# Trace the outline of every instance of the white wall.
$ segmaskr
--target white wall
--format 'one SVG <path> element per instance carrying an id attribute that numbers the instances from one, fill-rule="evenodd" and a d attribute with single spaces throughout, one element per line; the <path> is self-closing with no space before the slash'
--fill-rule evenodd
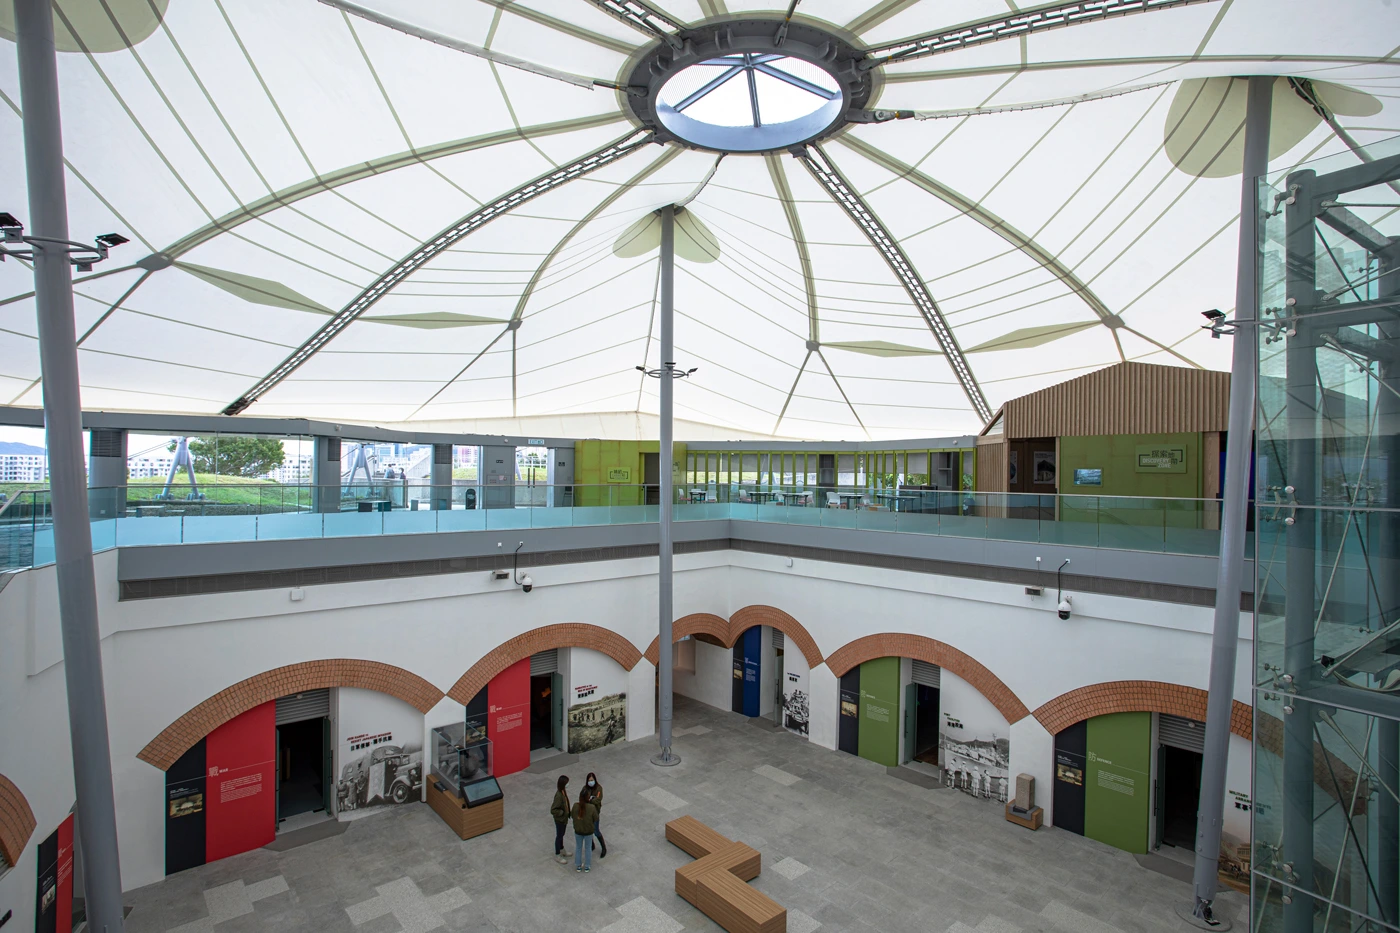
<path id="1" fill-rule="evenodd" d="M 673 670 L 673 692 L 685 696 L 719 709 L 728 710 L 732 709 L 732 650 L 703 642 L 695 641 L 695 673 Z"/>
<path id="2" fill-rule="evenodd" d="M 940 726 L 943 766 L 946 770 L 967 772 L 999 782 L 1002 790 L 1006 790 L 1009 769 L 1010 725 L 996 707 L 968 682 L 945 668 L 940 674 Z"/>
<path id="3" fill-rule="evenodd" d="M 839 680 L 825 663 L 811 669 L 809 676 L 810 696 L 809 702 L 811 719 L 808 740 L 831 750 L 836 750 L 838 737 L 839 691 Z"/>
<path id="4" fill-rule="evenodd" d="M 607 655 L 586 648 L 573 648 L 568 650 L 569 658 L 570 680 L 566 682 L 566 698 L 569 708 L 566 717 L 569 752 L 576 753 L 592 750 L 607 740 L 598 734 L 602 729 L 578 720 L 578 715 L 573 712 L 576 708 L 591 707 L 612 697 L 620 695 L 626 698 L 620 710 L 625 719 L 612 742 L 626 741 L 631 717 L 628 671 Z"/>
<path id="5" fill-rule="evenodd" d="M 810 699 L 809 667 L 805 657 L 790 639 L 785 649 L 783 660 L 784 669 L 783 682 L 785 711 L 796 697 L 797 703 L 806 709 L 806 724 L 795 728 L 789 726 L 790 719 L 786 712 L 784 716 L 784 727 L 795 734 L 807 737 L 810 731 L 811 704 Z"/>
<path id="6" fill-rule="evenodd" d="M 337 815 L 340 820 L 352 819 L 372 813 L 376 808 L 394 803 L 388 788 L 382 786 L 382 770 L 370 767 L 374 749 L 392 745 L 399 747 L 408 758 L 406 765 L 425 765 L 424 745 L 425 717 L 417 709 L 394 697 L 375 691 L 352 688 L 338 688 L 335 721 L 334 780 L 337 787 Z M 364 805 L 360 805 L 356 774 L 361 769 L 369 770 Z M 421 780 L 410 800 L 424 800 L 424 788 Z"/>
<path id="7" fill-rule="evenodd" d="M 617 631 L 644 652 L 655 633 L 655 560 L 638 559 L 532 569 L 536 587 L 529 597 L 485 572 L 306 587 L 304 600 L 294 603 L 283 589 L 118 602 L 115 551 L 95 555 L 124 885 L 130 889 L 161 879 L 164 865 L 163 774 L 135 755 L 178 716 L 233 683 L 282 665 L 334 657 L 373 659 L 409 670 L 445 691 L 487 651 L 546 620 L 595 624 Z M 676 613 L 711 612 L 727 619 L 735 609 L 754 604 L 779 606 L 806 625 L 824 656 L 861 635 L 903 628 L 956 646 L 989 667 L 1032 709 L 1073 688 L 1109 680 L 1150 679 L 1204 687 L 1210 648 L 1211 609 L 1076 593 L 1074 619 L 1060 623 L 1048 598 L 1027 597 L 1020 586 L 803 560 L 736 551 L 676 555 Z M 73 802 L 54 568 L 21 572 L 0 594 L 0 768 L 26 794 L 39 820 L 35 843 L 57 826 Z M 730 709 L 730 651 L 697 642 L 695 675 L 676 673 L 677 692 L 721 709 Z M 569 671 L 569 690 L 586 680 L 629 696 L 628 737 L 645 735 L 654 717 L 643 669 L 630 674 L 600 655 L 612 671 L 614 688 L 583 670 Z M 835 748 L 838 682 L 824 663 L 808 674 L 811 742 Z M 32 844 L 18 867 L 0 879 L 0 891 L 16 908 L 15 930 L 32 922 Z M 1049 803 L 1049 745 L 1043 748 L 1044 772 L 1016 746 L 1018 738 L 1036 727 L 1027 719 L 1011 730 L 1015 772 L 1037 773 L 1042 806 Z M 1250 625 L 1245 618 L 1235 698 L 1249 703 Z M 1230 789 L 1248 791 L 1247 754 L 1232 755 Z M 460 705 L 445 700 L 418 728 L 460 719 Z M 790 667 L 801 657 L 794 645 L 787 653 Z M 1226 818 L 1248 815 L 1229 806 Z"/>
<path id="8" fill-rule="evenodd" d="M 1030 774 L 1034 779 L 1034 803 L 1043 809 L 1043 825 L 1053 825 L 1054 738 L 1034 716 L 1027 716 L 1010 725 L 1010 796 L 1014 799 L 1016 778 L 1023 773 Z"/>

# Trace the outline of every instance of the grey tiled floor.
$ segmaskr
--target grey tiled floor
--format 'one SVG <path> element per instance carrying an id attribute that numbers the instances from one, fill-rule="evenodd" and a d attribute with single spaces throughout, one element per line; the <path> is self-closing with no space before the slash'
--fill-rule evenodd
<path id="1" fill-rule="evenodd" d="M 261 849 L 185 872 L 128 894 L 130 933 L 233 933 L 304 930 L 316 933 L 424 933 L 428 930 L 641 933 L 720 929 L 673 892 L 673 871 L 689 858 L 664 841 L 663 823 L 686 812 L 761 851 L 764 871 L 752 884 L 788 908 L 791 933 L 818 931 L 972 933 L 1161 933 L 1186 930 L 1171 909 L 1190 897 L 1190 886 L 1140 867 L 1129 854 L 1051 827 L 1032 833 L 1004 821 L 1000 805 L 943 789 L 929 790 L 892 778 L 876 764 L 811 745 L 787 734 L 752 728 L 742 717 L 678 699 L 675 714 L 682 765 L 665 771 L 651 766 L 652 738 L 591 753 L 567 768 L 576 789 L 586 771 L 597 771 L 608 789 L 603 824 L 611 853 L 584 876 L 552 860 L 553 827 L 548 812 L 556 775 L 519 773 L 501 780 L 506 797 L 505 829 L 463 843 L 425 805 L 408 805 L 354 822 L 343 834 L 279 853 Z M 1227 917 L 1243 911 L 1243 897 L 1223 891 L 1218 906 Z"/>

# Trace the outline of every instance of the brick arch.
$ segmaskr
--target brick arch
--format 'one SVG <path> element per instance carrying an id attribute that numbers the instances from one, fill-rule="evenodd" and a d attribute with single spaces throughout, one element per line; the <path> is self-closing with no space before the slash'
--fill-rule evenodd
<path id="1" fill-rule="evenodd" d="M 738 610 L 731 616 L 729 626 L 729 642 L 731 646 L 747 629 L 760 625 L 766 625 L 778 630 L 802 652 L 810 668 L 815 668 L 824 663 L 824 659 L 814 639 L 805 627 L 791 615 L 774 607 L 762 605 L 751 605 Z"/>
<path id="2" fill-rule="evenodd" d="M 0 774 L 0 856 L 9 867 L 15 867 L 24 849 L 36 826 L 36 819 L 24 795 L 14 783 Z"/>
<path id="3" fill-rule="evenodd" d="M 1051 734 L 1055 734 L 1076 723 L 1097 716 L 1120 712 L 1154 712 L 1180 716 L 1199 721 L 1206 720 L 1207 692 L 1198 688 L 1155 681 L 1131 680 L 1099 683 L 1075 689 L 1051 700 L 1035 710 L 1034 715 Z M 1247 740 L 1253 739 L 1253 706 L 1233 700 L 1230 731 Z"/>
<path id="4" fill-rule="evenodd" d="M 673 623 L 673 640 L 677 641 L 686 636 L 709 636 L 725 647 L 731 646 L 732 642 L 729 635 L 729 623 L 722 617 L 709 613 L 695 613 L 680 618 Z M 659 663 L 659 636 L 655 636 L 643 656 L 654 666 Z"/>
<path id="5" fill-rule="evenodd" d="M 829 655 L 826 662 L 832 673 L 839 677 L 862 662 L 884 657 L 908 657 L 934 664 L 949 671 L 968 682 L 996 707 L 1009 723 L 1014 723 L 1030 714 L 1029 709 L 1003 681 L 978 661 L 965 653 L 944 643 L 919 635 L 899 633 L 881 633 L 856 639 Z"/>
<path id="6" fill-rule="evenodd" d="M 486 654 L 462 675 L 446 695 L 465 705 L 494 677 L 516 663 L 538 652 L 556 648 L 586 648 L 606 654 L 627 670 L 631 670 L 642 659 L 642 654 L 628 639 L 613 631 L 595 625 L 580 623 L 559 623 L 530 630 L 509 640 Z"/>
<path id="7" fill-rule="evenodd" d="M 244 712 L 279 697 L 315 689 L 346 687 L 373 690 L 393 696 L 427 714 L 443 697 L 443 693 L 427 680 L 401 668 L 379 662 L 359 659 L 327 659 L 296 663 L 270 670 L 236 683 L 197 705 L 172 723 L 143 748 L 137 757 L 162 770 L 167 770 L 190 748 L 216 728 Z"/>

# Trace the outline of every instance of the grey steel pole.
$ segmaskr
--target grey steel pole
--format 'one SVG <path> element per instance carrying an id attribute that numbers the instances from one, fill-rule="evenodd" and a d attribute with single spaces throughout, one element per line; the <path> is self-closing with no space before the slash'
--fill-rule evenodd
<path id="1" fill-rule="evenodd" d="M 661 362 L 659 407 L 660 425 L 659 605 L 658 701 L 660 753 L 651 759 L 654 764 L 669 766 L 680 763 L 680 758 L 672 752 L 673 662 L 672 516 L 673 490 L 673 394 L 675 374 L 673 327 L 674 307 L 674 205 L 666 205 L 661 211 L 660 278 L 660 346 Z"/>
<path id="2" fill-rule="evenodd" d="M 83 855 L 86 909 L 90 930 L 117 933 L 124 928 L 115 807 L 88 508 L 71 272 L 66 245 L 34 241 L 34 277 L 56 557 L 57 581 L 80 845 Z M 65 242 L 69 239 L 52 8 L 49 0 L 14 0 L 31 235 Z"/>
<path id="3" fill-rule="evenodd" d="M 1233 341 L 1223 508 L 1206 721 L 1193 879 L 1194 899 L 1191 915 L 1196 925 L 1217 929 L 1229 927 L 1214 917 L 1212 906 L 1217 892 L 1219 854 L 1226 789 L 1226 776 L 1239 636 L 1240 602 L 1255 406 L 1255 389 L 1258 363 L 1256 318 L 1258 287 L 1260 213 L 1256 188 L 1259 176 L 1267 172 L 1273 76 L 1249 77 L 1238 247 L 1237 282 L 1234 317 L 1237 325 Z"/>

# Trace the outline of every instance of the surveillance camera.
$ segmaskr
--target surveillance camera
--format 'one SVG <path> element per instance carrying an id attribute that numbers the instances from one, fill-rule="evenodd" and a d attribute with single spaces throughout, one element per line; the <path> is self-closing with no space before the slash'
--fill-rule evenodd
<path id="1" fill-rule="evenodd" d="M 1072 606 L 1070 597 L 1066 596 L 1060 600 L 1058 607 L 1058 617 L 1062 620 L 1068 620 L 1071 616 Z"/>
<path id="2" fill-rule="evenodd" d="M 523 590 L 527 594 L 531 592 L 533 587 L 533 579 L 527 574 L 521 578 L 520 584 Z"/>

